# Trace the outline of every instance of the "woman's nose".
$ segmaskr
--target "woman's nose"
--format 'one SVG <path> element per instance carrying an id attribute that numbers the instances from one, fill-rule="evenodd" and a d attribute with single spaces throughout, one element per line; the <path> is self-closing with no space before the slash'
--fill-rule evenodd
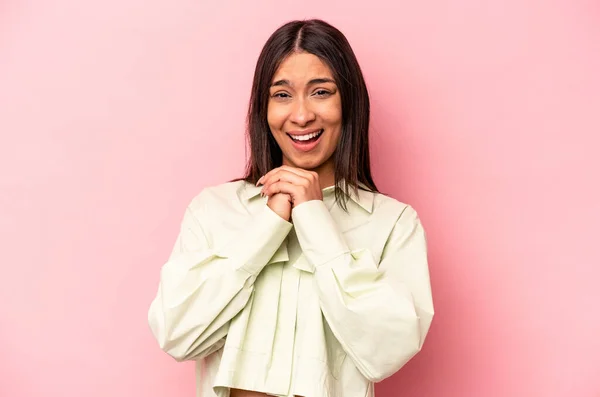
<path id="1" fill-rule="evenodd" d="M 308 104 L 306 100 L 302 99 L 297 101 L 294 105 L 291 116 L 291 120 L 295 123 L 302 126 L 307 124 L 315 119 L 315 115 L 311 108 L 309 102 Z"/>

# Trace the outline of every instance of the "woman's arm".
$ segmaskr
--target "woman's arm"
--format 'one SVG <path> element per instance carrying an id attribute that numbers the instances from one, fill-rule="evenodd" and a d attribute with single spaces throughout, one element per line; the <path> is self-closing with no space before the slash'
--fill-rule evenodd
<path id="1" fill-rule="evenodd" d="M 375 262 L 369 250 L 365 249 L 351 252 L 323 202 L 319 200 L 312 200 L 295 207 L 292 213 L 292 217 L 301 247 L 310 265 L 314 266 L 314 275 L 323 314 L 334 334 L 356 366 L 367 379 L 376 382 L 392 375 L 414 356 L 422 347 L 434 314 L 428 270 L 425 234 L 416 212 L 412 207 L 408 206 L 402 210 L 387 241 L 379 265 Z"/>
<path id="2" fill-rule="evenodd" d="M 267 206 L 251 217 L 238 234 L 232 236 L 229 243 L 222 249 L 216 249 L 209 244 L 206 219 L 211 208 L 206 208 L 206 190 L 197 197 L 194 207 L 187 207 L 174 249 L 167 263 L 162 266 L 157 294 L 149 308 L 148 319 L 151 330 L 162 349 L 178 361 L 188 360 L 206 356 L 222 347 L 229 327 L 229 322 L 247 303 L 253 290 L 256 277 L 278 249 L 293 226 L 276 214 Z"/>

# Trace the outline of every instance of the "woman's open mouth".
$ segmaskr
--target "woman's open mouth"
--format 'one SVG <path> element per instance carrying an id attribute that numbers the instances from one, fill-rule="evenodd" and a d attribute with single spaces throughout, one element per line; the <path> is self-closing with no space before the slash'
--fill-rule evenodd
<path id="1" fill-rule="evenodd" d="M 301 151 L 309 151 L 315 148 L 320 140 L 320 139 L 323 134 L 324 130 L 321 129 L 316 131 L 309 133 L 301 135 L 293 134 L 295 135 L 287 134 L 290 138 L 294 147 Z"/>

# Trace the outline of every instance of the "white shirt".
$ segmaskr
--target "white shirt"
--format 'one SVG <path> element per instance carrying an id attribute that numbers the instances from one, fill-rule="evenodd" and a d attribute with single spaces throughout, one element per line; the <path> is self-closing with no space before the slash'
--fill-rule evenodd
<path id="1" fill-rule="evenodd" d="M 348 214 L 334 200 L 334 186 L 323 189 L 323 199 L 304 202 L 292 209 L 292 223 L 284 220 L 271 210 L 260 195 L 260 189 L 242 180 L 204 189 L 188 206 L 172 255 L 161 271 L 158 292 L 149 309 L 149 325 L 161 348 L 177 360 L 196 360 L 197 396 L 228 397 L 230 388 L 250 390 L 278 396 L 333 397 L 366 397 L 374 395 L 374 383 L 392 375 L 421 349 L 434 314 L 428 270 L 425 234 L 415 209 L 385 195 L 361 190 L 347 201 Z"/>

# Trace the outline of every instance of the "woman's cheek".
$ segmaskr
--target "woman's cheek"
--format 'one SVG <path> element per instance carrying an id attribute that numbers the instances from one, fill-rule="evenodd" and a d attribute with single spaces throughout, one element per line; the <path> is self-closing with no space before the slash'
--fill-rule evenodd
<path id="1" fill-rule="evenodd" d="M 285 121 L 285 116 L 284 112 L 280 109 L 273 107 L 268 110 L 268 114 L 267 119 L 270 126 L 276 130 L 281 130 Z"/>
<path id="2" fill-rule="evenodd" d="M 321 108 L 319 113 L 321 114 L 324 121 L 329 124 L 332 125 L 339 123 L 341 123 L 341 106 L 337 103 L 327 103 Z"/>

